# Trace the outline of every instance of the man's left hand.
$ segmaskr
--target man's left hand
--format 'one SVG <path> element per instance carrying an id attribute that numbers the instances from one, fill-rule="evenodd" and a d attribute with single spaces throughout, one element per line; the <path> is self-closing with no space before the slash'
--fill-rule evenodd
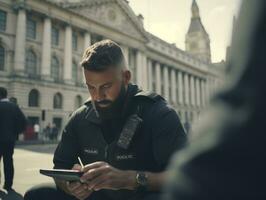
<path id="1" fill-rule="evenodd" d="M 133 190 L 136 186 L 136 182 L 135 178 L 136 176 L 136 172 L 132 171 L 125 171 L 117 169 L 105 162 L 94 162 L 96 163 L 89 164 L 84 167 L 83 170 L 84 173 L 81 179 L 82 182 L 86 182 L 88 186 L 88 189 L 97 191 L 103 189 L 117 190 L 124 189 L 128 189 Z"/>

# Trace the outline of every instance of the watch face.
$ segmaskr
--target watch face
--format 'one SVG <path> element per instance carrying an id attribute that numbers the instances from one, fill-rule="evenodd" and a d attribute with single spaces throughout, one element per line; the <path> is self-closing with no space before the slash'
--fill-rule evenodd
<path id="1" fill-rule="evenodd" d="M 147 176 L 144 172 L 140 172 L 138 173 L 137 174 L 137 178 L 136 176 L 137 182 L 138 184 L 142 186 L 146 186 L 147 184 Z"/>

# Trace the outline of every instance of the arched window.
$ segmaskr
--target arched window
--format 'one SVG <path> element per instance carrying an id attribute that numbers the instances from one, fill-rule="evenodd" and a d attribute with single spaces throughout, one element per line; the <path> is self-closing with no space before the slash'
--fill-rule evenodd
<path id="1" fill-rule="evenodd" d="M 28 106 L 31 107 L 38 107 L 39 105 L 39 94 L 38 90 L 34 89 L 32 89 L 29 94 L 28 99 Z"/>
<path id="2" fill-rule="evenodd" d="M 72 62 L 72 78 L 75 83 L 79 82 L 78 81 L 78 64 L 77 66 L 76 62 Z"/>
<path id="3" fill-rule="evenodd" d="M 61 93 L 57 93 L 54 95 L 53 104 L 53 108 L 58 109 L 62 109 L 63 105 L 62 107 L 63 101 L 63 99 Z"/>
<path id="4" fill-rule="evenodd" d="M 37 57 L 35 53 L 31 50 L 28 50 L 26 54 L 26 70 L 27 74 L 34 75 L 38 74 L 37 73 Z"/>
<path id="5" fill-rule="evenodd" d="M 4 71 L 5 65 L 5 51 L 4 47 L 0 46 L 0 71 Z"/>
<path id="6" fill-rule="evenodd" d="M 60 76 L 60 66 L 59 61 L 56 56 L 53 56 L 51 62 L 51 77 L 55 79 L 56 80 L 58 80 Z"/>
<path id="7" fill-rule="evenodd" d="M 77 95 L 75 99 L 75 107 L 76 109 L 80 107 L 81 105 L 82 107 L 83 102 L 82 97 L 79 95 Z"/>

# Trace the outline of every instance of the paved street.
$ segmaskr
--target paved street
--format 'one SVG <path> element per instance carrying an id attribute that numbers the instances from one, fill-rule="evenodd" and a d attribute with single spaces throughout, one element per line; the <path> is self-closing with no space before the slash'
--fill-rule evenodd
<path id="1" fill-rule="evenodd" d="M 55 149 L 56 145 L 45 145 L 41 144 L 39 145 L 33 145 L 17 146 L 15 150 L 14 157 L 15 173 L 14 184 L 14 188 L 19 194 L 24 195 L 25 191 L 29 188 L 37 184 L 42 183 L 52 182 L 52 180 L 48 177 L 43 176 L 39 174 L 39 168 L 50 168 L 53 166 L 52 161 L 53 153 Z M 0 199 L 9 200 L 9 199 L 16 200 L 20 200 L 23 198 L 17 194 L 11 194 L 4 197 L 4 193 L 0 189 Z M 1 183 L 1 189 L 3 182 L 3 166 L 1 166 L 2 172 Z"/>

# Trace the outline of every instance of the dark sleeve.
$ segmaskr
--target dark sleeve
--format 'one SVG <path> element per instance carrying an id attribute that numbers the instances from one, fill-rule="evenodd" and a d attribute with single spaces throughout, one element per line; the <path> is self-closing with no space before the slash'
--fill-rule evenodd
<path id="1" fill-rule="evenodd" d="M 254 199 L 258 200 L 266 199 L 265 181 L 266 173 L 266 164 L 265 160 L 266 156 L 266 139 L 265 128 L 266 120 L 265 116 L 266 110 L 266 80 L 265 76 L 266 72 L 266 61 L 265 57 L 266 47 L 266 0 L 243 0 L 234 40 L 234 44 L 232 50 L 231 64 L 229 65 L 232 78 L 226 88 L 215 97 L 207 114 L 201 118 L 201 122 L 195 135 L 197 135 L 182 152 L 176 154 L 170 167 L 171 171 L 166 189 L 166 196 L 163 200 L 190 200 L 213 199 L 217 200 L 234 199 Z"/>
<path id="2" fill-rule="evenodd" d="M 53 160 L 55 169 L 71 169 L 76 162 L 77 164 L 77 158 L 79 150 L 78 140 L 77 135 L 74 128 L 75 128 L 75 124 L 77 121 L 77 119 L 75 115 L 73 115 L 68 122 L 64 129 L 62 134 L 62 138 L 57 147 L 55 151 Z"/>
<path id="3" fill-rule="evenodd" d="M 163 101 L 162 101 L 155 104 L 153 110 L 154 110 L 153 114 L 152 123 L 153 147 L 154 156 L 157 162 L 162 168 L 166 167 L 170 158 L 174 152 L 184 147 L 186 143 L 187 137 L 179 118 L 177 114 L 174 109 L 169 106 Z"/>
<path id="4" fill-rule="evenodd" d="M 22 111 L 21 110 L 18 106 L 15 106 L 15 110 L 16 116 L 15 114 L 16 128 L 16 134 L 20 134 L 21 133 L 26 129 L 26 125 L 27 123 L 26 118 Z"/>

